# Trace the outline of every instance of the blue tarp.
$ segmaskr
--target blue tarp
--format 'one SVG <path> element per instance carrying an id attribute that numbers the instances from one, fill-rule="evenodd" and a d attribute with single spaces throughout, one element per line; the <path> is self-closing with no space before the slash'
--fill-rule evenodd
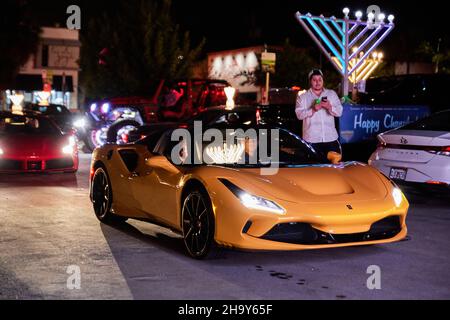
<path id="1" fill-rule="evenodd" d="M 399 106 L 377 105 L 358 105 L 344 104 L 343 116 L 339 118 L 339 130 L 340 142 L 344 144 L 360 142 L 376 139 L 377 135 L 386 131 L 394 129 L 418 120 L 430 114 L 430 110 L 428 106 Z"/>

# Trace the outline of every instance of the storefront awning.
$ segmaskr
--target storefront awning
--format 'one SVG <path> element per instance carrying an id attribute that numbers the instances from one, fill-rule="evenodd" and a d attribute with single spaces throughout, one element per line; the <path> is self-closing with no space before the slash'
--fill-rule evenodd
<path id="1" fill-rule="evenodd" d="M 11 90 L 29 91 L 42 91 L 43 87 L 43 84 L 41 75 L 19 74 L 12 85 Z M 59 91 L 69 92 L 73 92 L 73 81 L 72 76 L 65 76 L 65 80 L 63 84 L 63 76 L 55 75 L 53 78 L 52 90 Z"/>

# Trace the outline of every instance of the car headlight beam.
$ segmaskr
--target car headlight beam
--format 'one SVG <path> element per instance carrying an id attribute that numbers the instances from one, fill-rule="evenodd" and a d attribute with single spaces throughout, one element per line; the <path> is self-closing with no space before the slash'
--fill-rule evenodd
<path id="1" fill-rule="evenodd" d="M 218 179 L 237 197 L 244 206 L 250 209 L 254 209 L 258 210 L 265 211 L 277 214 L 283 214 L 286 212 L 284 208 L 272 201 L 258 196 L 252 195 L 246 192 L 231 182 L 226 179 L 220 178 Z"/>
<path id="2" fill-rule="evenodd" d="M 74 121 L 73 125 L 75 126 L 73 127 L 81 128 L 85 127 L 86 124 L 85 119 L 79 119 L 75 121 Z"/>
<path id="3" fill-rule="evenodd" d="M 63 147 L 62 149 L 62 153 L 65 154 L 72 154 L 75 150 L 76 144 L 76 140 L 74 136 L 70 136 L 69 139 L 69 144 Z"/>
<path id="4" fill-rule="evenodd" d="M 403 200 L 403 195 L 402 191 L 398 188 L 397 187 L 393 189 L 392 194 L 395 204 L 398 208 L 400 206 Z"/>
<path id="5" fill-rule="evenodd" d="M 243 192 L 239 197 L 242 204 L 246 207 L 250 209 L 254 209 L 259 210 L 266 211 L 278 214 L 282 214 L 286 211 L 274 202 L 257 196 L 251 195 L 245 192 Z"/>

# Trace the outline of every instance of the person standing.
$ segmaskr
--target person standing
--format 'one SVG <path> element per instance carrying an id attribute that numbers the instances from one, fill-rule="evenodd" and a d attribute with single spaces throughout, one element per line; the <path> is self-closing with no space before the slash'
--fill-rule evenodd
<path id="1" fill-rule="evenodd" d="M 303 139 L 312 145 L 315 150 L 327 158 L 328 151 L 333 151 L 342 154 L 342 149 L 338 139 L 338 134 L 335 125 L 335 117 L 341 117 L 343 110 L 341 102 L 335 91 L 324 88 L 324 79 L 322 71 L 318 69 L 313 69 L 309 74 L 310 89 L 297 97 L 295 110 L 297 118 L 303 121 Z"/>

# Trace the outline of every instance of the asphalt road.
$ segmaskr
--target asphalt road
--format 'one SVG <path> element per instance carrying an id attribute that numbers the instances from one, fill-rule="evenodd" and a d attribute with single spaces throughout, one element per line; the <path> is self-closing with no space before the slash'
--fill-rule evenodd
<path id="1" fill-rule="evenodd" d="M 80 171 L 76 174 L 30 175 L 0 175 L 0 299 L 277 299 L 450 299 L 450 250 L 450 199 L 430 194 L 408 194 L 411 204 L 408 218 L 409 236 L 407 240 L 393 244 L 295 252 L 245 252 L 226 250 L 216 259 L 198 262 L 184 255 L 181 238 L 164 228 L 138 221 L 130 221 L 118 228 L 100 224 L 95 217 L 88 196 L 88 167 L 90 156 L 82 153 Z M 367 289 L 368 266 L 379 266 L 381 289 Z M 78 267 L 80 272 L 79 283 L 74 277 Z"/>

